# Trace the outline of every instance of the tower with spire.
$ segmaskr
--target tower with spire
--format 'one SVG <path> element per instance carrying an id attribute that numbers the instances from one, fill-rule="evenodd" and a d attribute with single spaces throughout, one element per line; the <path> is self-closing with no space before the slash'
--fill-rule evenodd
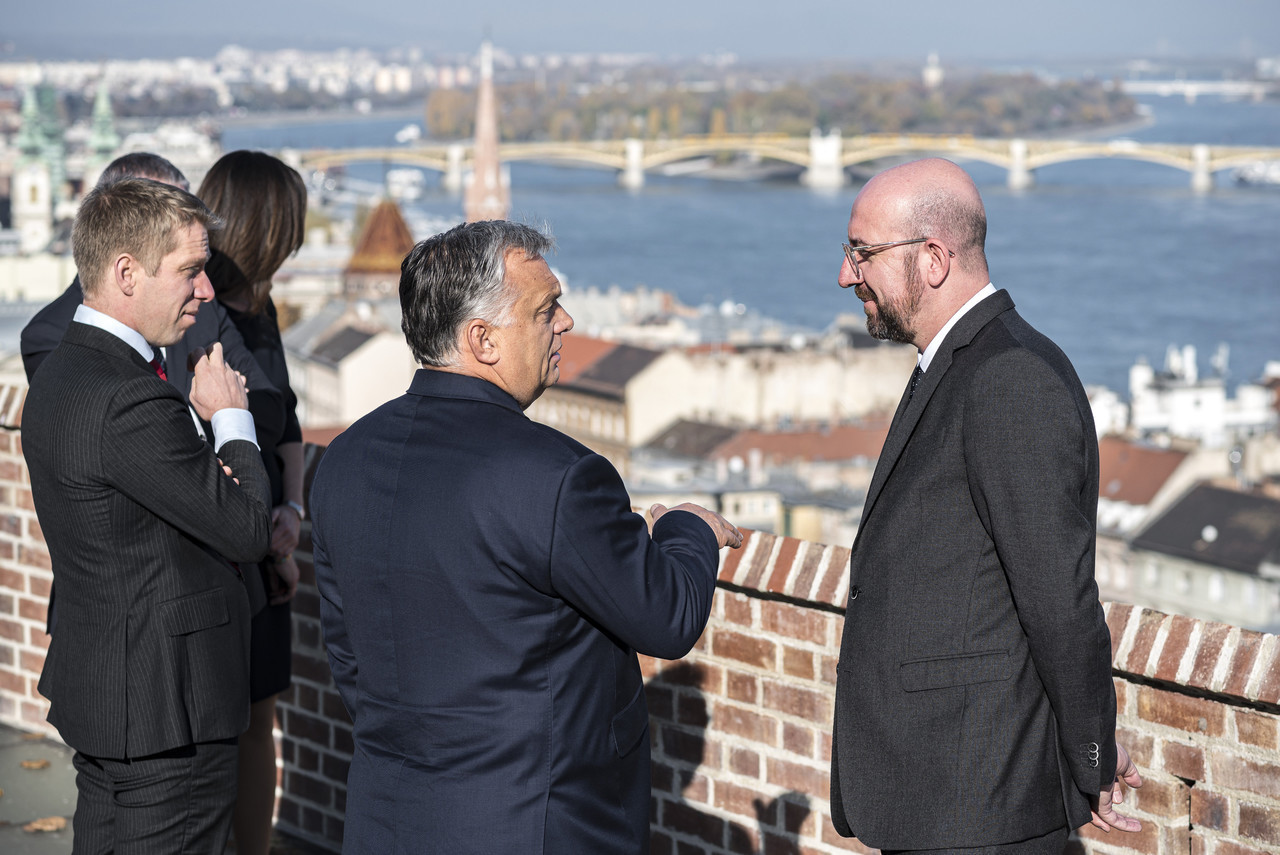
<path id="1" fill-rule="evenodd" d="M 36 87 L 26 90 L 21 111 L 22 124 L 14 139 L 19 155 L 11 180 L 11 213 L 13 229 L 19 233 L 20 248 L 23 253 L 30 254 L 43 251 L 53 238 L 55 192 L 57 188 L 55 170 L 50 160 L 51 155 L 60 157 L 61 151 L 50 146 L 46 117 L 42 112 Z M 58 142 L 60 146 L 62 136 L 58 133 Z"/>
<path id="2" fill-rule="evenodd" d="M 104 75 L 95 98 L 90 133 L 87 146 L 88 154 L 85 166 L 84 190 L 86 192 L 96 184 L 97 179 L 113 158 L 121 143 L 121 139 L 116 129 L 107 81 Z"/>
<path id="3" fill-rule="evenodd" d="M 464 209 L 467 222 L 507 218 L 510 208 L 509 173 L 500 160 L 496 100 L 493 87 L 493 51 L 491 42 L 486 40 L 481 44 L 480 61 L 480 73 L 475 130 L 473 169 L 465 188 Z"/>

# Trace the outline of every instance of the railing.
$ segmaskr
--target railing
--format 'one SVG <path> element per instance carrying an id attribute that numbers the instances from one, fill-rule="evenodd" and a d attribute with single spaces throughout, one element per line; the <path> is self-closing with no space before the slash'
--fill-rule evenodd
<path id="1" fill-rule="evenodd" d="M 678 663 L 644 659 L 653 743 L 653 853 L 828 853 L 870 850 L 834 834 L 828 801 L 832 710 L 849 550 L 756 532 L 739 551 L 723 553 L 711 623 L 692 653 Z M 1085 831 L 1070 852 L 1253 855 L 1280 849 L 1280 641 L 1273 636 L 1118 604 L 1104 604 L 1111 632 L 1121 739 L 1141 766 L 1146 784 L 1126 802 L 1145 825 L 1136 836 Z M 277 824 L 283 829 L 337 852 L 342 837 L 346 776 L 352 750 L 351 725 L 329 675 L 319 625 L 319 603 L 310 562 L 308 529 L 296 554 L 304 576 L 294 603 L 293 684 L 278 704 L 282 762 Z M 43 720 L 48 706 L 35 689 L 49 639 L 43 631 L 52 569 L 33 507 L 21 449 L 20 410 L 24 387 L 0 388 L 0 721 L 26 729 L 53 732 Z M 309 472 L 322 452 L 308 447 Z"/>

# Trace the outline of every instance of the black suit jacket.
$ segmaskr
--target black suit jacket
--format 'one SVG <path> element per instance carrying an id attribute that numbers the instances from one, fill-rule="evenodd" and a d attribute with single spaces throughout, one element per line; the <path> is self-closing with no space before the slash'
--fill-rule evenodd
<path id="1" fill-rule="evenodd" d="M 508 393 L 480 379 L 423 368 L 404 395 L 355 423 L 330 445 L 318 470 L 311 495 L 314 552 L 326 646 L 337 686 L 354 722 L 355 751 L 347 782 L 345 852 L 648 854 L 650 789 L 648 716 L 637 652 L 678 659 L 696 643 L 710 614 L 719 554 L 711 529 L 693 514 L 673 510 L 657 522 L 651 538 L 610 463 L 558 431 L 529 420 Z"/>
<path id="2" fill-rule="evenodd" d="M 246 377 L 250 410 L 253 415 L 260 447 L 273 447 L 284 428 L 284 396 L 270 381 L 244 343 L 240 333 L 221 304 L 214 300 L 200 308 L 195 321 L 180 341 L 166 349 L 166 373 L 168 380 L 187 402 L 194 374 L 188 364 L 188 357 L 198 347 L 208 348 L 215 342 L 222 341 L 225 362 Z M 84 297 L 78 274 L 60 296 L 41 309 L 21 331 L 20 350 L 28 383 L 32 381 L 38 368 L 61 341 Z M 267 602 L 267 595 L 259 574 L 255 572 L 246 577 L 251 607 L 255 615 Z M 48 632 L 52 635 L 56 622 L 55 592 L 51 591 L 48 626 Z M 212 436 L 211 426 L 203 425 L 206 436 Z"/>
<path id="3" fill-rule="evenodd" d="M 221 304 L 214 300 L 200 308 L 194 323 L 179 342 L 167 348 L 165 364 L 168 379 L 187 401 L 193 376 L 188 364 L 188 356 L 198 347 L 208 348 L 215 342 L 222 342 L 225 362 L 246 377 L 250 406 L 259 432 L 278 435 L 284 428 L 280 414 L 283 409 L 283 396 L 270 381 L 243 342 L 241 335 Z M 20 336 L 20 351 L 29 384 L 40 365 L 59 343 L 73 319 L 76 308 L 84 301 L 82 288 L 78 275 L 62 294 L 39 311 L 23 329 Z"/>
<path id="4" fill-rule="evenodd" d="M 23 451 L 29 467 L 34 504 L 49 548 L 58 592 L 59 625 L 48 652 L 38 689 L 52 702 L 49 717 L 67 743 L 85 754 L 111 758 L 140 757 L 186 744 L 233 737 L 247 727 L 249 607 L 243 581 L 226 561 L 254 562 L 267 552 L 271 515 L 265 474 L 257 448 L 245 441 L 227 442 L 219 453 L 241 483 L 225 475 L 212 448 L 195 434 L 185 402 L 172 386 L 159 380 L 135 350 L 107 332 L 75 322 L 33 380 L 23 412 Z"/>
<path id="5" fill-rule="evenodd" d="M 1098 446 L 1088 400 L 1064 353 L 1020 318 L 1006 292 L 999 291 L 965 314 L 948 334 L 909 402 L 904 394 L 873 476 L 851 560 L 850 590 L 838 672 L 832 760 L 832 819 L 839 832 L 881 849 L 923 849 L 984 846 L 1021 840 L 1089 820 L 1089 801 L 1115 773 L 1115 698 L 1110 665 L 1110 639 L 1094 580 L 1095 516 L 1098 493 Z"/>

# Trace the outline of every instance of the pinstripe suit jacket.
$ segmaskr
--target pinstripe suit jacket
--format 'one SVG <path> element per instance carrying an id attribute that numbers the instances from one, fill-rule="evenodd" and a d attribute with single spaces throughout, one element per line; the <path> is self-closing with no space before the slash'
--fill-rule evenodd
<path id="1" fill-rule="evenodd" d="M 1097 443 L 1089 402 L 1065 354 L 1018 316 L 1007 293 L 999 290 L 966 313 L 949 332 L 910 400 L 904 394 L 873 476 L 851 559 L 851 584 L 839 664 L 832 755 L 832 821 L 839 832 L 881 849 L 967 848 L 1015 842 L 1089 820 L 1089 801 L 1115 773 L 1115 695 L 1111 677 L 1110 639 L 1093 577 L 1098 473 Z"/>
<path id="2" fill-rule="evenodd" d="M 247 726 L 249 609 L 243 582 L 220 555 L 237 562 L 256 562 L 269 548 L 269 492 L 258 449 L 246 441 L 225 443 L 219 455 L 240 480 L 240 487 L 223 473 L 213 450 L 194 433 L 185 403 L 173 386 L 160 380 L 130 345 L 103 331 L 74 321 L 31 385 L 23 413 L 23 450 L 29 467 L 36 510 L 49 547 L 58 594 L 59 624 L 50 646 L 38 688 L 51 702 L 49 718 L 69 745 L 90 756 L 132 759 L 187 744 L 237 736 Z"/>

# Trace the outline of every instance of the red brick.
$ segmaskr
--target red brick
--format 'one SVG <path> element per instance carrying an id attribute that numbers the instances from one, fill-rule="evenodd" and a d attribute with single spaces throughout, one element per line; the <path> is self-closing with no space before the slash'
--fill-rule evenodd
<path id="1" fill-rule="evenodd" d="M 27 677 L 8 669 L 0 669 L 0 690 L 11 692 L 16 694 L 25 695 L 27 686 Z"/>
<path id="2" fill-rule="evenodd" d="M 1151 767 L 1153 763 L 1155 740 L 1151 735 L 1129 727 L 1119 726 L 1116 733 L 1116 738 L 1119 743 L 1124 746 L 1135 763 L 1142 767 Z"/>
<path id="3" fill-rule="evenodd" d="M 726 696 L 733 700 L 751 704 L 756 704 L 758 697 L 758 678 L 754 675 L 731 670 L 726 670 Z"/>
<path id="4" fill-rule="evenodd" d="M 1136 615 L 1139 622 L 1137 633 L 1127 659 L 1123 666 L 1123 670 L 1140 675 L 1145 674 L 1148 661 L 1160 628 L 1168 616 L 1158 612 L 1143 610 Z"/>
<path id="5" fill-rule="evenodd" d="M 1140 687 L 1138 695 L 1138 715 L 1142 720 L 1175 728 L 1194 733 L 1203 733 L 1213 737 L 1221 737 L 1225 731 L 1225 707 L 1207 700 L 1189 697 L 1148 687 Z"/>
<path id="6" fill-rule="evenodd" d="M 0 481 L 23 483 L 24 478 L 24 468 L 15 460 L 0 460 Z"/>
<path id="7" fill-rule="evenodd" d="M 763 668 L 773 668 L 776 655 L 776 646 L 773 641 L 720 629 L 713 634 L 712 649 L 714 655 L 736 660 Z"/>
<path id="8" fill-rule="evenodd" d="M 0 643 L 0 666 L 13 666 L 16 661 L 16 648 L 10 644 Z"/>
<path id="9" fill-rule="evenodd" d="M 1164 745 L 1162 754 L 1164 769 L 1171 774 L 1183 779 L 1200 782 L 1205 781 L 1205 758 L 1203 749 L 1199 746 L 1170 742 Z"/>
<path id="10" fill-rule="evenodd" d="M 0 619 L 0 637 L 21 643 L 26 635 L 23 625 L 15 620 L 5 619 Z"/>
<path id="11" fill-rule="evenodd" d="M 44 665 L 45 657 L 42 655 L 23 650 L 19 653 L 19 664 L 21 669 L 31 674 L 41 674 Z"/>
<path id="12" fill-rule="evenodd" d="M 17 553 L 15 544 L 7 540 L 0 540 L 0 559 L 7 561 L 13 561 Z"/>
<path id="13" fill-rule="evenodd" d="M 814 752 L 814 731 L 806 727 L 783 722 L 783 734 L 782 747 L 792 753 L 804 757 L 812 757 Z"/>
<path id="14" fill-rule="evenodd" d="M 651 762 L 651 790 L 655 793 L 671 793 L 675 776 L 674 771 L 671 766 L 663 762 L 655 755 Z"/>
<path id="15" fill-rule="evenodd" d="M 753 624 L 751 610 L 752 598 L 740 593 L 720 591 L 716 594 L 722 598 L 725 621 L 745 627 L 751 627 Z"/>
<path id="16" fill-rule="evenodd" d="M 324 686 L 328 686 L 332 680 L 327 660 L 304 655 L 295 651 L 292 657 L 292 671 L 295 679 L 309 680 L 313 683 Z"/>
<path id="17" fill-rule="evenodd" d="M 824 549 L 816 543 L 810 543 L 799 568 L 795 575 L 795 581 L 793 587 L 793 596 L 804 599 L 809 599 L 818 570 L 820 566 Z"/>
<path id="18" fill-rule="evenodd" d="M 1176 679 L 1178 669 L 1188 645 L 1191 633 L 1197 621 L 1182 615 L 1173 615 L 1154 675 L 1158 680 L 1172 681 Z"/>
<path id="19" fill-rule="evenodd" d="M 1227 694 L 1244 697 L 1245 689 L 1252 676 L 1253 668 L 1261 643 L 1261 637 L 1258 633 L 1242 630 L 1236 651 L 1231 663 L 1229 675 L 1223 690 Z"/>
<path id="20" fill-rule="evenodd" d="M 683 794 L 683 800 L 688 803 L 707 804 L 709 797 L 709 780 L 705 775 L 699 774 L 693 770 L 683 769 L 685 770 L 677 770 L 681 779 L 681 790 Z"/>
<path id="21" fill-rule="evenodd" d="M 52 570 L 51 559 L 47 549 L 20 544 L 18 552 L 18 562 L 23 565 L 50 571 Z"/>
<path id="22" fill-rule="evenodd" d="M 1141 788 L 1127 791 L 1125 802 L 1147 814 L 1166 820 L 1185 818 L 1189 812 L 1189 800 L 1191 787 L 1179 780 L 1147 776 L 1144 780 Z"/>
<path id="23" fill-rule="evenodd" d="M 42 602 L 30 599 L 24 597 L 19 599 L 18 605 L 19 609 L 19 614 L 22 618 L 43 623 L 46 621 L 48 612 L 48 605 L 47 601 Z"/>
<path id="24" fill-rule="evenodd" d="M 1263 666 L 1263 678 L 1259 686 L 1257 700 L 1266 703 L 1275 704 L 1280 703 L 1280 645 L 1272 647 L 1270 661 Z"/>
<path id="25" fill-rule="evenodd" d="M 780 539 L 775 535 L 760 532 L 756 532 L 755 538 L 757 542 L 754 553 L 751 559 L 750 567 L 742 583 L 743 587 L 755 590 L 763 590 L 764 580 L 772 568 L 771 558 L 775 544 Z"/>
<path id="26" fill-rule="evenodd" d="M 713 715 L 718 730 L 727 735 L 740 737 L 774 747 L 777 743 L 776 723 L 772 718 L 732 705 L 720 704 L 715 707 Z"/>
<path id="27" fill-rule="evenodd" d="M 688 763 L 696 766 L 702 763 L 704 753 L 705 739 L 703 735 L 668 726 L 661 728 L 661 734 L 664 757 Z"/>
<path id="28" fill-rule="evenodd" d="M 1257 842 L 1275 845 L 1280 845 L 1280 805 L 1263 805 L 1241 802 L 1239 808 L 1239 834 L 1250 842 Z"/>
<path id="29" fill-rule="evenodd" d="M 691 726 L 698 729 L 704 729 L 709 722 L 706 699 L 700 692 L 677 692 L 676 697 L 676 714 L 675 721 L 681 724 Z"/>
<path id="30" fill-rule="evenodd" d="M 838 658 L 833 656 L 820 656 L 820 680 L 825 684 L 834 687 L 837 681 L 838 673 Z"/>
<path id="31" fill-rule="evenodd" d="M 826 694 L 767 679 L 764 683 L 764 706 L 785 714 L 801 718 L 820 724 L 829 725 L 832 717 L 833 700 Z"/>
<path id="32" fill-rule="evenodd" d="M 1275 849 L 1264 849 L 1252 847 L 1236 841 L 1224 840 L 1219 840 L 1214 843 L 1213 855 L 1276 855 Z"/>
<path id="33" fill-rule="evenodd" d="M 743 530 L 744 543 L 740 549 L 730 549 L 724 553 L 724 560 L 718 575 L 719 580 L 732 583 L 744 554 L 748 548 L 750 540 L 758 535 L 748 534 L 746 530 Z"/>
<path id="34" fill-rule="evenodd" d="M 827 643 L 827 634 L 828 620 L 825 614 L 816 610 L 803 608 L 786 602 L 764 601 L 761 605 L 761 626 L 764 631 L 784 636 L 788 638 L 823 645 Z"/>
<path id="35" fill-rule="evenodd" d="M 46 650 L 50 647 L 51 637 L 45 630 L 45 625 L 42 621 L 39 626 L 32 626 L 29 630 L 28 644 Z"/>
<path id="36" fill-rule="evenodd" d="M 814 677 L 814 654 L 808 651 L 802 650 L 788 646 L 783 646 L 783 670 L 786 675 L 812 681 Z"/>
<path id="37" fill-rule="evenodd" d="M 795 538 L 785 537 L 780 540 L 777 556 L 774 561 L 774 570 L 765 584 L 765 590 L 774 593 L 785 593 L 786 585 L 794 569 L 795 558 L 801 542 Z"/>
<path id="38" fill-rule="evenodd" d="M 733 773 L 746 777 L 758 777 L 761 771 L 760 762 L 760 756 L 757 752 L 743 748 L 734 746 L 730 748 L 729 768 Z"/>
<path id="39" fill-rule="evenodd" d="M 831 547 L 828 566 L 814 599 L 818 602 L 844 607 L 846 602 L 836 602 L 836 590 L 847 577 L 849 572 L 849 564 L 851 556 L 851 549 L 843 547 Z"/>
<path id="40" fill-rule="evenodd" d="M 1089 824 L 1083 826 L 1076 832 L 1082 840 L 1105 846 L 1122 846 L 1127 850 L 1131 850 L 1150 855 L 1161 855 L 1161 824 L 1154 822 L 1142 822 L 1142 828 L 1136 832 L 1104 832 Z M 1181 833 L 1187 834 L 1184 828 Z M 1124 835 L 1118 839 L 1116 835 Z"/>
<path id="41" fill-rule="evenodd" d="M 745 817 L 755 817 L 754 801 L 762 798 L 762 793 L 757 790 L 744 787 L 728 782 L 718 782 L 715 789 L 714 807 Z"/>
<path id="42" fill-rule="evenodd" d="M 755 829 L 751 829 L 735 823 L 730 823 L 727 830 L 728 835 L 727 848 L 734 855 L 756 855 L 759 846 L 758 833 Z"/>
<path id="43" fill-rule="evenodd" d="M 32 596 L 39 598 L 47 603 L 52 589 L 52 579 L 33 574 L 28 577 L 29 590 Z"/>
<path id="44" fill-rule="evenodd" d="M 13 491 L 13 503 L 17 508 L 30 511 L 35 511 L 34 503 L 30 489 L 19 488 Z"/>
<path id="45" fill-rule="evenodd" d="M 327 807 L 331 804 L 333 788 L 329 783 L 311 776 L 298 773 L 291 773 L 286 776 L 286 790 L 303 801 L 316 805 Z"/>
<path id="46" fill-rule="evenodd" d="M 663 807 L 663 825 L 667 830 L 696 837 L 718 847 L 724 840 L 725 821 L 687 805 L 668 801 Z"/>
<path id="47" fill-rule="evenodd" d="M 323 746 L 330 746 L 330 728 L 329 723 L 322 719 L 295 711 L 289 711 L 286 717 L 284 732 L 289 736 L 307 740 Z"/>
<path id="48" fill-rule="evenodd" d="M 1230 807 L 1228 799 L 1222 794 L 1210 791 L 1202 787 L 1192 787 L 1190 793 L 1190 818 L 1192 826 L 1223 832 L 1227 831 L 1230 817 Z"/>
<path id="49" fill-rule="evenodd" d="M 1215 788 L 1240 790 L 1262 797 L 1280 800 L 1280 763 L 1261 762 L 1253 759 L 1220 752 L 1215 752 L 1210 755 L 1210 767 Z"/>
<path id="50" fill-rule="evenodd" d="M 29 518 L 27 521 L 27 533 L 29 537 L 42 543 L 46 543 L 41 526 L 36 518 Z"/>
<path id="51" fill-rule="evenodd" d="M 819 770 L 813 767 L 782 760 L 770 758 L 767 762 L 767 783 L 819 799 L 828 798 L 830 791 L 830 778 L 828 769 Z"/>
<path id="52" fill-rule="evenodd" d="M 17 601 L 14 596 L 6 594 L 0 594 L 0 615 L 12 616 L 16 615 Z"/>
<path id="53" fill-rule="evenodd" d="M 1276 716 L 1237 710 L 1235 714 L 1236 726 L 1240 742 L 1271 750 L 1277 749 L 1277 720 Z"/>
<path id="54" fill-rule="evenodd" d="M 0 516 L 0 532 L 15 536 L 20 536 L 22 531 L 22 518 L 13 513 Z"/>
<path id="55" fill-rule="evenodd" d="M 1191 841 L 1189 835 L 1189 828 L 1175 824 L 1171 826 L 1162 826 L 1162 838 L 1160 846 L 1160 855 L 1191 855 Z M 1117 845 L 1121 845 L 1121 841 L 1116 841 Z"/>
<path id="56" fill-rule="evenodd" d="M 6 568 L 0 567 L 0 589 L 6 589 L 22 593 L 26 593 L 26 575 Z"/>

